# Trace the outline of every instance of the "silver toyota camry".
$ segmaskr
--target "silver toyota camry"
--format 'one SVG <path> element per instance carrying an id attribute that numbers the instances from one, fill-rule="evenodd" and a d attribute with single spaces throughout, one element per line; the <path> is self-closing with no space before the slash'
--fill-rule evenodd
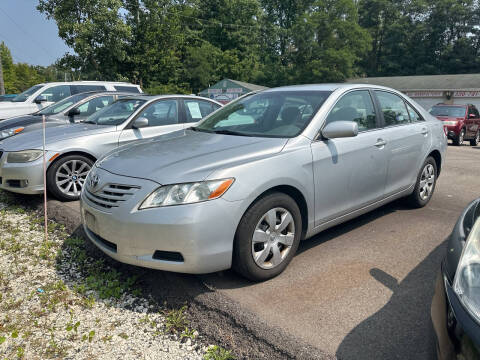
<path id="1" fill-rule="evenodd" d="M 62 125 L 46 128 L 47 189 L 59 199 L 68 201 L 78 199 L 88 173 L 97 158 L 120 146 L 132 142 L 183 129 L 219 108 L 221 104 L 209 99 L 193 96 L 147 96 L 143 95 L 122 98 L 89 116 L 83 123 Z M 43 173 L 42 128 L 7 138 L 0 142 L 0 189 L 27 194 L 43 193 Z"/>
<path id="2" fill-rule="evenodd" d="M 247 95 L 212 114 L 191 128 L 146 142 L 136 143 L 114 151 L 98 161 L 88 176 L 81 195 L 82 217 L 85 231 L 92 242 L 110 256 L 122 262 L 163 270 L 191 273 L 206 273 L 233 268 L 245 277 L 257 281 L 268 279 L 283 271 L 294 255 L 300 242 L 327 228 L 369 211 L 395 199 L 406 197 L 413 207 L 425 206 L 432 197 L 445 154 L 447 142 L 442 123 L 402 93 L 383 87 L 348 84 L 331 84 L 284 87 Z"/>

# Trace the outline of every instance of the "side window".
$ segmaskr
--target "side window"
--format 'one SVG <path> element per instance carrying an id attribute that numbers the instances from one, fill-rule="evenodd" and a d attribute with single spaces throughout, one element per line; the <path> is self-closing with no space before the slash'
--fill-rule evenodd
<path id="1" fill-rule="evenodd" d="M 207 101 L 197 100 L 184 100 L 185 109 L 186 113 L 186 122 L 195 122 L 200 120 L 205 117 L 218 108 L 218 106 L 215 108 L 213 103 Z"/>
<path id="2" fill-rule="evenodd" d="M 114 101 L 114 97 L 112 96 L 104 96 L 100 97 L 94 98 L 87 101 L 78 107 L 80 114 L 79 116 L 88 116 L 105 107 L 106 106 L 110 105 Z"/>
<path id="3" fill-rule="evenodd" d="M 39 96 L 43 96 L 46 97 L 47 101 L 50 102 L 57 102 L 71 95 L 70 88 L 70 86 L 66 85 L 62 85 L 58 86 L 54 86 L 47 89 L 42 92 Z"/>
<path id="4" fill-rule="evenodd" d="M 148 119 L 150 127 L 154 126 L 158 126 L 174 124 L 178 124 L 178 101 L 174 99 L 170 99 L 166 100 L 162 100 L 154 103 L 149 106 L 142 112 L 140 116 Z"/>
<path id="5" fill-rule="evenodd" d="M 410 121 L 413 122 L 423 121 L 424 119 L 420 116 L 416 110 L 407 103 L 406 102 L 407 109 L 410 117 Z"/>
<path id="6" fill-rule="evenodd" d="M 384 117 L 385 122 L 385 126 L 389 126 L 405 124 L 409 123 L 410 119 L 407 111 L 405 103 L 402 98 L 394 94 L 382 91 L 375 91 Z"/>
<path id="7" fill-rule="evenodd" d="M 272 105 L 270 99 L 266 98 L 262 98 L 247 103 L 245 106 L 240 106 L 237 111 L 233 112 L 229 115 L 227 119 L 218 122 L 214 127 L 223 127 L 232 126 L 249 125 L 254 124 L 261 121 L 267 110 Z"/>
<path id="8" fill-rule="evenodd" d="M 364 131 L 374 129 L 377 127 L 376 122 L 376 117 L 372 100 L 368 90 L 359 90 L 357 91 L 353 91 L 343 96 L 334 106 L 327 117 L 326 122 L 327 124 L 335 121 L 352 121 L 357 122 L 359 131 Z"/>
<path id="9" fill-rule="evenodd" d="M 116 91 L 120 91 L 134 93 L 140 93 L 139 89 L 135 86 L 123 86 L 115 85 L 114 87 Z"/>
<path id="10" fill-rule="evenodd" d="M 469 109 L 469 114 L 474 114 L 476 118 L 480 117 L 479 113 L 476 107 L 475 106 L 471 106 Z"/>
<path id="11" fill-rule="evenodd" d="M 71 88 L 72 94 L 83 93 L 81 92 L 98 91 L 105 91 L 106 89 L 106 87 L 102 85 L 72 85 Z"/>

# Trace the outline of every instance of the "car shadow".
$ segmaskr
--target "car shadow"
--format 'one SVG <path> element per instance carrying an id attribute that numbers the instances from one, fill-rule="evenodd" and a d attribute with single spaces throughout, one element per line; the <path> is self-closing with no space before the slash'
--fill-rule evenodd
<path id="1" fill-rule="evenodd" d="M 436 349 L 433 326 L 430 317 L 430 307 L 434 293 L 436 276 L 442 260 L 445 255 L 446 240 L 438 246 L 400 282 L 379 268 L 371 268 L 370 275 L 393 292 L 389 301 L 380 310 L 363 321 L 348 333 L 337 349 L 336 356 L 340 359 L 436 359 Z M 423 338 L 420 342 L 419 337 Z"/>

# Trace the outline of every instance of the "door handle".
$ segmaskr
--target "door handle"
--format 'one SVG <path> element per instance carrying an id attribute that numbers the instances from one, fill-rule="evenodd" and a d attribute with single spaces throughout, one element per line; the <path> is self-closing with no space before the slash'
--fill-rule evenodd
<path id="1" fill-rule="evenodd" d="M 378 147 L 380 148 L 385 146 L 386 145 L 386 141 L 380 138 L 378 139 L 377 140 L 377 141 L 374 146 Z"/>
<path id="2" fill-rule="evenodd" d="M 428 134 L 428 129 L 426 128 L 422 128 L 421 133 L 421 134 L 426 135 Z"/>

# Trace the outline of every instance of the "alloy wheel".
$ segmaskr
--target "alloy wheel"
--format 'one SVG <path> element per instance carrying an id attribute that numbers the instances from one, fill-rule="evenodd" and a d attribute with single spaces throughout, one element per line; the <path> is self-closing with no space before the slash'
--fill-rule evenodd
<path id="1" fill-rule="evenodd" d="M 58 189 L 63 193 L 68 196 L 75 197 L 79 196 L 85 182 L 88 173 L 91 168 L 89 164 L 81 160 L 69 160 L 60 166 L 57 170 L 55 174 L 55 182 Z"/>
<path id="2" fill-rule="evenodd" d="M 283 208 L 272 208 L 262 216 L 255 229 L 252 239 L 252 255 L 255 262 L 258 266 L 264 269 L 270 269 L 274 268 L 283 262 L 292 248 L 295 236 L 295 224 L 291 213 L 287 210 Z"/>
<path id="3" fill-rule="evenodd" d="M 459 135 L 459 145 L 462 145 L 464 141 L 464 136 L 465 132 L 464 129 L 462 129 Z"/>
<path id="4" fill-rule="evenodd" d="M 424 168 L 421 175 L 419 189 L 419 194 L 421 199 L 424 200 L 428 199 L 431 195 L 432 194 L 435 182 L 435 170 L 432 164 L 428 163 Z"/>

